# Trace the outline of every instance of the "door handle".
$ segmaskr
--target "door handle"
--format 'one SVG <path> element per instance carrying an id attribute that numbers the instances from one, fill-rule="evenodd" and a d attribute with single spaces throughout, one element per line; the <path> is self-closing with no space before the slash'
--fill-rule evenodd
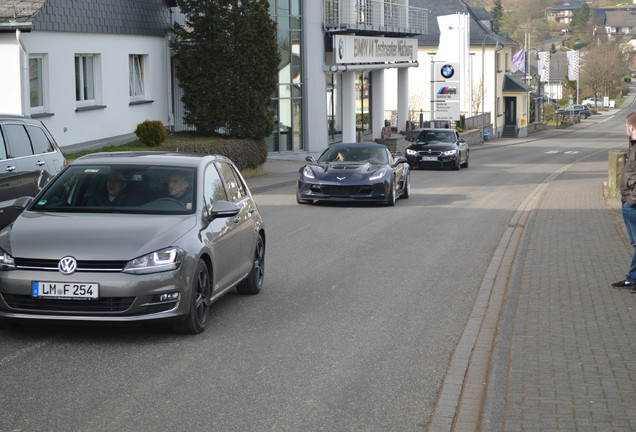
<path id="1" fill-rule="evenodd" d="M 11 172 L 12 172 L 17 168 L 14 166 L 7 166 L 6 169 L 6 171 Z"/>
<path id="2" fill-rule="evenodd" d="M 37 161 L 36 164 L 38 166 L 42 166 L 46 164 L 46 162 L 44 161 Z"/>

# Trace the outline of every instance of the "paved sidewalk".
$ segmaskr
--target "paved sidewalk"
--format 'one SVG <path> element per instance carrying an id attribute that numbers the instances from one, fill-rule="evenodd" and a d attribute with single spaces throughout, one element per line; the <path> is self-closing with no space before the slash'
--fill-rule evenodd
<path id="1" fill-rule="evenodd" d="M 517 257 L 518 264 L 508 286 L 507 306 L 500 322 L 498 344 L 494 352 L 508 367 L 490 370 L 489 392 L 482 431 L 636 431 L 636 412 L 633 408 L 636 398 L 636 332 L 636 297 L 627 290 L 612 289 L 609 285 L 623 276 L 628 266 L 630 257 L 618 207 L 614 202 L 606 203 L 603 193 L 603 184 L 607 176 L 607 161 L 604 153 L 587 161 L 578 163 L 558 176 L 545 188 L 533 213 L 528 221 Z"/>

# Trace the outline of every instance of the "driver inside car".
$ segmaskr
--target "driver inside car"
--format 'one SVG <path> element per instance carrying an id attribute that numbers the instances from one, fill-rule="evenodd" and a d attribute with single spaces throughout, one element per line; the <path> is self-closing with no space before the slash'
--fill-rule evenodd
<path id="1" fill-rule="evenodd" d="M 177 173 L 179 172 L 170 174 L 168 181 L 168 186 L 169 196 L 174 199 L 178 201 L 188 209 L 192 209 L 192 196 L 193 198 L 192 190 L 190 182 L 183 173 Z"/>

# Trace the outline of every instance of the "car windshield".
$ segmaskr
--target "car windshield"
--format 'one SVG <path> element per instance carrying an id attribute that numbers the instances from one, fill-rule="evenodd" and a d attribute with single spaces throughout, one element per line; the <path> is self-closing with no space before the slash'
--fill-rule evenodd
<path id="1" fill-rule="evenodd" d="M 125 166 L 115 165 L 71 165 L 53 180 L 29 209 L 35 211 L 110 213 L 171 214 L 187 214 L 195 211 L 195 169 L 179 167 L 130 165 Z"/>
<path id="2" fill-rule="evenodd" d="M 346 163 L 350 162 L 367 163 L 377 163 L 384 164 L 388 163 L 387 151 L 381 147 L 373 146 L 353 146 L 349 147 L 343 146 L 335 146 L 327 149 L 320 157 L 318 162 L 327 163 Z"/>
<path id="3" fill-rule="evenodd" d="M 417 137 L 416 141 L 422 142 L 433 143 L 438 143 L 442 142 L 445 143 L 450 143 L 455 142 L 455 136 L 452 132 L 448 131 L 422 131 Z"/>

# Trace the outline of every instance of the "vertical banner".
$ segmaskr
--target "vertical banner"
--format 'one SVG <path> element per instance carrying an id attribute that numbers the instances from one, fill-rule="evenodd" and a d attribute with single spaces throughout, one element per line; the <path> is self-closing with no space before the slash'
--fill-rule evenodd
<path id="1" fill-rule="evenodd" d="M 434 58 L 433 72 L 431 78 L 433 92 L 431 98 L 436 108 L 433 114 L 433 119 L 446 120 L 459 120 L 460 112 L 470 112 L 472 87 L 470 78 L 472 71 L 469 70 L 470 46 L 470 27 L 469 14 L 456 14 L 437 17 L 440 34 L 438 50 Z M 452 67 L 453 72 L 451 77 L 447 77 L 449 68 L 442 74 L 442 70 L 445 65 Z"/>
<path id="2" fill-rule="evenodd" d="M 512 60 L 512 64 L 516 66 L 518 71 L 525 72 L 525 49 L 523 48 L 513 55 Z"/>
<path id="3" fill-rule="evenodd" d="M 572 81 L 577 81 L 579 77 L 579 51 L 567 51 L 568 73 L 568 79 Z"/>
<path id="4" fill-rule="evenodd" d="M 539 52 L 539 56 L 538 69 L 541 82 L 549 82 L 550 78 L 550 52 Z"/>

